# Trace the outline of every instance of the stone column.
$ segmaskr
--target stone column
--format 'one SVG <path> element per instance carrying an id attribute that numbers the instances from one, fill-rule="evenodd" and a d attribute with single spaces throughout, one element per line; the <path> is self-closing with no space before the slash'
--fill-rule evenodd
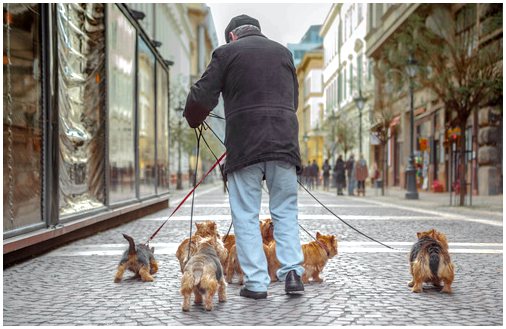
<path id="1" fill-rule="evenodd" d="M 501 165 L 498 143 L 502 143 L 502 132 L 499 128 L 501 118 L 500 114 L 500 109 L 493 107 L 486 107 L 479 110 L 478 117 L 479 124 L 478 141 L 478 191 L 480 195 L 496 195 L 502 193 L 500 184 L 502 184 L 501 169 L 497 167 Z"/>

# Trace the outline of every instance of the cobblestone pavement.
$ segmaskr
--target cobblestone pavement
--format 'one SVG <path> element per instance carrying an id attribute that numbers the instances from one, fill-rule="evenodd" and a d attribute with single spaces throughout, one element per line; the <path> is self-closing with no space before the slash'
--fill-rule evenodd
<path id="1" fill-rule="evenodd" d="M 160 269 L 152 283 L 144 283 L 125 275 L 125 280 L 118 284 L 113 283 L 116 266 L 127 244 L 120 233 L 127 233 L 144 242 L 173 209 L 179 196 L 174 197 L 170 208 L 121 226 L 72 243 L 41 256 L 6 269 L 3 273 L 3 325 L 503 325 L 503 232 L 502 213 L 492 217 L 474 210 L 452 212 L 452 209 L 418 208 L 379 197 L 362 198 L 345 196 L 337 197 L 334 192 L 316 192 L 317 197 L 344 220 L 372 237 L 401 250 L 389 250 L 358 234 L 315 203 L 302 189 L 299 194 L 300 223 L 307 231 L 337 234 L 339 242 L 339 255 L 329 261 L 322 274 L 325 282 L 307 284 L 304 295 L 298 297 L 285 295 L 283 283 L 272 283 L 266 300 L 251 300 L 239 296 L 240 287 L 236 282 L 227 286 L 228 302 L 218 304 L 215 296 L 215 310 L 207 313 L 202 306 L 192 305 L 190 312 L 181 312 L 180 277 L 179 264 L 174 254 L 180 241 L 189 235 L 190 201 L 165 225 L 153 242 Z M 452 295 L 442 293 L 428 284 L 420 294 L 412 293 L 406 284 L 410 279 L 407 255 L 410 247 L 416 239 L 416 232 L 435 227 L 448 235 L 453 263 L 457 266 Z M 222 192 L 223 187 L 217 185 L 200 188 L 195 199 L 194 220 L 212 219 L 217 221 L 221 233 L 225 233 L 231 223 L 227 195 Z M 264 192 L 261 218 L 268 217 L 268 199 Z M 301 230 L 301 241 L 307 242 L 312 239 Z"/>

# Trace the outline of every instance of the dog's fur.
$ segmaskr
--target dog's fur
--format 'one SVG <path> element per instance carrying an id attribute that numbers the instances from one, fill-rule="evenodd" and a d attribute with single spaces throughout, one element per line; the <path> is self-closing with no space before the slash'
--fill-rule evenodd
<path id="1" fill-rule="evenodd" d="M 143 282 L 149 281 L 149 282 L 154 280 L 151 274 L 155 274 L 158 270 L 158 264 L 154 257 L 154 247 L 150 248 L 144 244 L 139 244 L 136 246 L 133 238 L 123 233 L 124 238 L 129 242 L 129 248 L 124 253 L 118 266 L 114 281 L 114 282 L 119 283 L 122 279 L 124 273 L 127 268 L 141 278 Z"/>
<path id="2" fill-rule="evenodd" d="M 448 244 L 446 236 L 442 233 L 432 229 L 425 232 L 418 232 L 417 235 L 418 240 L 413 246 L 410 253 L 410 272 L 412 276 L 412 280 L 408 283 L 408 287 L 412 287 L 412 291 L 416 293 L 423 291 L 423 282 L 430 282 L 439 288 L 443 280 L 444 286 L 441 292 L 451 293 L 451 285 L 454 279 L 454 266 L 450 258 L 448 251 Z"/>
<path id="3" fill-rule="evenodd" d="M 338 251 L 338 245 L 336 235 L 323 235 L 318 232 L 316 234 L 316 240 L 302 245 L 302 250 L 304 257 L 303 268 L 304 266 L 305 271 L 302 277 L 303 283 L 308 283 L 311 276 L 315 282 L 322 282 L 323 280 L 319 276 L 327 262 L 330 259 L 337 255 Z M 276 256 L 276 244 L 273 240 L 268 246 L 267 256 L 269 267 L 269 273 L 272 282 L 277 281 L 278 279 L 276 273 L 281 265 Z M 321 246 L 325 245 L 330 254 Z"/>
<path id="4" fill-rule="evenodd" d="M 232 283 L 232 279 L 235 273 L 239 278 L 239 284 L 242 285 L 244 281 L 244 274 L 242 270 L 237 256 L 237 252 L 235 242 L 235 236 L 230 235 L 226 237 L 225 242 L 225 247 L 229 252 L 226 264 L 226 266 L 224 267 L 226 275 L 226 280 L 228 283 Z M 262 236 L 264 252 L 265 252 L 267 256 L 267 249 L 266 244 L 267 244 L 274 240 L 274 226 L 272 220 L 269 218 L 260 221 L 260 231 Z"/>
<path id="5" fill-rule="evenodd" d="M 206 221 L 201 223 L 195 223 L 197 229 L 196 233 L 192 236 L 190 249 L 190 253 L 188 255 L 188 245 L 191 239 L 186 238 L 179 246 L 176 252 L 176 256 L 179 261 L 181 272 L 185 271 L 184 270 L 184 266 L 188 260 L 189 256 L 193 255 L 196 251 L 197 246 L 195 240 L 194 242 L 194 237 L 198 236 L 203 237 L 211 237 L 216 242 L 217 250 L 218 255 L 220 259 L 221 265 L 224 266 L 227 260 L 228 253 L 223 244 L 220 237 L 216 223 L 212 221 Z"/>
<path id="6" fill-rule="evenodd" d="M 185 267 L 181 281 L 181 287 L 180 291 L 183 298 L 182 311 L 189 311 L 190 307 L 190 301 L 191 293 L 194 292 L 195 304 L 201 304 L 204 298 L 204 306 L 207 311 L 213 310 L 213 295 L 218 291 L 219 302 L 226 302 L 226 283 L 223 273 L 223 269 L 216 251 L 217 246 L 215 241 L 211 238 L 204 238 L 197 236 L 195 237 L 196 247 L 195 254 L 192 255 Z"/>

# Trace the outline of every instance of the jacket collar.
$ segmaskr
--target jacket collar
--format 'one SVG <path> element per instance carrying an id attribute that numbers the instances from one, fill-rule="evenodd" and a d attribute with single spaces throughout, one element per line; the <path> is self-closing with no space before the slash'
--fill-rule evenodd
<path id="1" fill-rule="evenodd" d="M 259 36 L 266 38 L 260 31 L 253 29 L 248 31 L 247 31 L 242 34 L 239 37 L 238 35 L 238 39 L 242 39 L 242 38 L 254 35 Z"/>

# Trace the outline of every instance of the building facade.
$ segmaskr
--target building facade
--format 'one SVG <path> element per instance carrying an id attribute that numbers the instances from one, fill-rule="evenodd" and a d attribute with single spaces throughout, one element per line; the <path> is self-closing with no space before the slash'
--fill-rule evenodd
<path id="1" fill-rule="evenodd" d="M 319 34 L 320 28 L 321 30 L 321 25 L 312 25 L 306 32 L 301 39 L 299 43 L 288 43 L 287 47 L 292 53 L 294 61 L 294 65 L 297 67 L 303 59 L 305 53 L 312 50 L 316 49 L 322 46 L 323 40 Z"/>
<path id="2" fill-rule="evenodd" d="M 141 213 L 148 213 L 168 206 L 169 170 L 169 117 L 169 69 L 166 62 L 126 6 L 113 4 L 3 4 L 5 21 L 4 28 L 4 155 L 4 255 L 24 249 L 39 251 L 45 249 L 38 244 L 67 235 L 77 237 L 90 225 L 111 226 L 132 218 Z"/>
<path id="3" fill-rule="evenodd" d="M 325 152 L 323 122 L 323 93 L 322 78 L 323 50 L 320 48 L 305 53 L 296 70 L 299 86 L 299 100 L 297 114 L 299 125 L 299 144 L 301 147 L 301 154 L 302 162 L 304 166 L 315 160 L 320 169 L 324 163 Z"/>
<path id="4" fill-rule="evenodd" d="M 371 63 L 365 55 L 366 48 L 364 39 L 366 34 L 367 10 L 366 5 L 361 3 L 333 4 L 321 28 L 320 34 L 323 38 L 324 50 L 324 61 L 323 78 L 325 107 L 324 114 L 331 126 L 328 138 L 332 145 L 332 155 L 339 153 L 347 157 L 353 153 L 357 159 L 361 150 L 366 160 L 370 165 L 373 158 L 370 154 L 370 145 L 371 141 L 370 134 L 371 99 L 373 98 L 372 85 Z M 344 147 L 342 141 L 338 141 L 335 136 L 339 122 L 347 122 L 349 126 L 353 127 L 356 136 L 350 136 L 351 148 Z M 365 101 L 363 109 L 359 110 L 355 100 L 361 94 Z"/>
<path id="5" fill-rule="evenodd" d="M 448 127 L 449 119 L 449 109 L 445 109 L 443 102 L 431 90 L 418 87 L 414 92 L 414 106 L 415 124 L 413 135 L 415 142 L 415 154 L 419 189 L 434 191 L 449 191 L 457 180 L 458 172 L 457 168 L 459 161 L 466 161 L 466 179 L 469 184 L 467 188 L 469 193 L 487 195 L 502 193 L 502 116 L 497 115 L 500 105 L 474 109 L 466 127 L 466 155 L 462 157 L 457 156 L 455 141 L 460 133 L 452 127 Z M 479 49 L 490 44 L 499 44 L 502 52 L 502 14 L 500 28 L 485 28 L 490 20 L 498 18 L 493 13 L 502 12 L 502 5 L 488 4 L 395 4 L 384 3 L 380 4 L 368 4 L 368 13 L 366 43 L 366 54 L 377 64 L 381 61 L 382 51 L 387 43 L 411 16 L 423 11 L 435 18 L 443 11 L 456 22 L 456 37 L 467 35 L 477 39 L 473 46 Z M 411 142 L 409 94 L 406 86 L 392 95 L 390 105 L 396 115 L 391 127 L 391 138 L 388 144 L 387 153 L 388 176 L 384 178 L 388 185 L 405 187 L 405 173 Z M 377 81 L 375 87 L 376 94 L 382 92 L 383 87 Z M 392 72 L 392 75 L 406 75 L 402 72 Z M 377 149 L 373 153 L 377 156 Z"/>

